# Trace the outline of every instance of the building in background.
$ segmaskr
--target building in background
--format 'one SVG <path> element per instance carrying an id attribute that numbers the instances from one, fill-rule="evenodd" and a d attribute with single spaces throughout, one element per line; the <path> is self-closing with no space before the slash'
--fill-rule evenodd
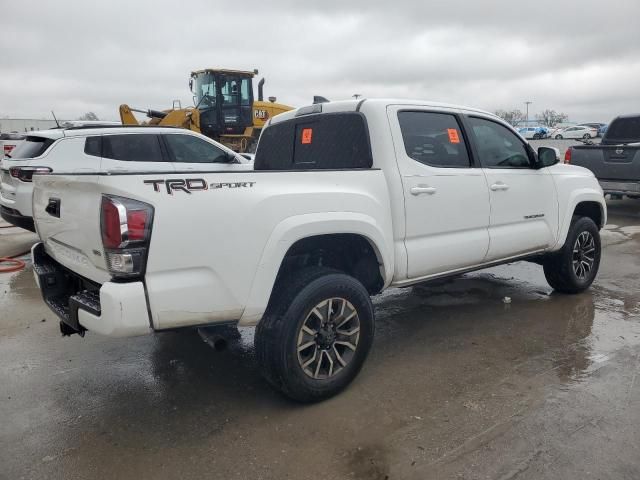
<path id="1" fill-rule="evenodd" d="M 5 133 L 16 132 L 21 133 L 39 130 L 43 130 L 55 127 L 57 123 L 52 119 L 22 119 L 0 118 L 0 133 Z M 61 124 L 67 120 L 58 119 Z"/>

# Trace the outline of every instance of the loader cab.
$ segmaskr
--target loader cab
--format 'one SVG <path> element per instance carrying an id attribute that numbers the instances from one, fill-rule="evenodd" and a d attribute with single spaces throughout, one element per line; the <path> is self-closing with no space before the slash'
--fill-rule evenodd
<path id="1" fill-rule="evenodd" d="M 226 135 L 243 134 L 246 128 L 252 126 L 253 122 L 252 114 L 253 96 L 252 78 L 256 73 L 252 72 L 227 70 L 216 70 L 208 69 L 191 73 L 190 88 L 194 95 L 195 104 L 200 112 L 200 128 L 202 133 L 211 137 Z"/>

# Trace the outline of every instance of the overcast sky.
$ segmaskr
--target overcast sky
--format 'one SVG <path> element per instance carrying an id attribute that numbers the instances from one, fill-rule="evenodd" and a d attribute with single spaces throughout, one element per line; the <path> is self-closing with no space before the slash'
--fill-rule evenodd
<path id="1" fill-rule="evenodd" d="M 102 119 L 117 119 L 117 107 L 122 103 L 144 108 L 169 108 L 174 98 L 192 106 L 188 83 L 189 72 L 206 67 L 257 69 L 266 77 L 265 93 L 295 107 L 310 103 L 314 94 L 340 100 L 351 96 L 416 98 L 463 104 L 490 110 L 521 108 L 526 100 L 532 101 L 531 116 L 547 107 L 567 113 L 574 121 L 608 121 L 618 113 L 640 112 L 640 52 L 640 0 L 527 0 L 414 1 L 328 0 L 312 3 L 300 0 L 220 2 L 212 1 L 56 1 L 24 2 L 4 0 L 0 5 L 0 60 L 0 116 L 45 118 L 52 108 L 60 118 L 72 119 L 92 110 Z"/>

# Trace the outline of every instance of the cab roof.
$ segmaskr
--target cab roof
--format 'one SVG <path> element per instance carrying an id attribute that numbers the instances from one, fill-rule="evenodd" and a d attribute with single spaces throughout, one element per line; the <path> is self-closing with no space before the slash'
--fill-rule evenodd
<path id="1" fill-rule="evenodd" d="M 408 99 L 378 98 L 370 99 L 365 98 L 363 99 L 353 99 L 327 102 L 301 107 L 278 115 L 271 120 L 273 124 L 288 120 L 302 115 L 314 113 L 326 113 L 356 111 L 365 111 L 370 109 L 385 109 L 389 106 L 395 105 L 421 107 L 429 107 L 447 109 L 461 111 L 468 113 L 477 113 L 497 119 L 501 121 L 495 114 L 476 108 L 433 101 Z"/>

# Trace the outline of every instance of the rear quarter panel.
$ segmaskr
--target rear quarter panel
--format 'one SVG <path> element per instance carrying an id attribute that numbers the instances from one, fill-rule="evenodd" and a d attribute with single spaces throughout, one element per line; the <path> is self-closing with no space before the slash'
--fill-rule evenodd
<path id="1" fill-rule="evenodd" d="M 145 280 L 154 327 L 160 329 L 242 319 L 243 324 L 256 324 L 264 311 L 282 259 L 290 246 L 296 241 L 309 235 L 337 233 L 364 233 L 377 245 L 379 256 L 392 266 L 392 237 L 388 196 L 384 176 L 381 170 L 350 170 L 346 171 L 282 172 L 253 171 L 162 175 L 118 175 L 102 177 L 103 191 L 151 203 L 155 210 L 153 228 Z M 181 179 L 202 178 L 208 189 L 188 193 L 179 190 L 167 193 L 166 184 L 159 183 L 157 190 L 144 180 Z"/>

